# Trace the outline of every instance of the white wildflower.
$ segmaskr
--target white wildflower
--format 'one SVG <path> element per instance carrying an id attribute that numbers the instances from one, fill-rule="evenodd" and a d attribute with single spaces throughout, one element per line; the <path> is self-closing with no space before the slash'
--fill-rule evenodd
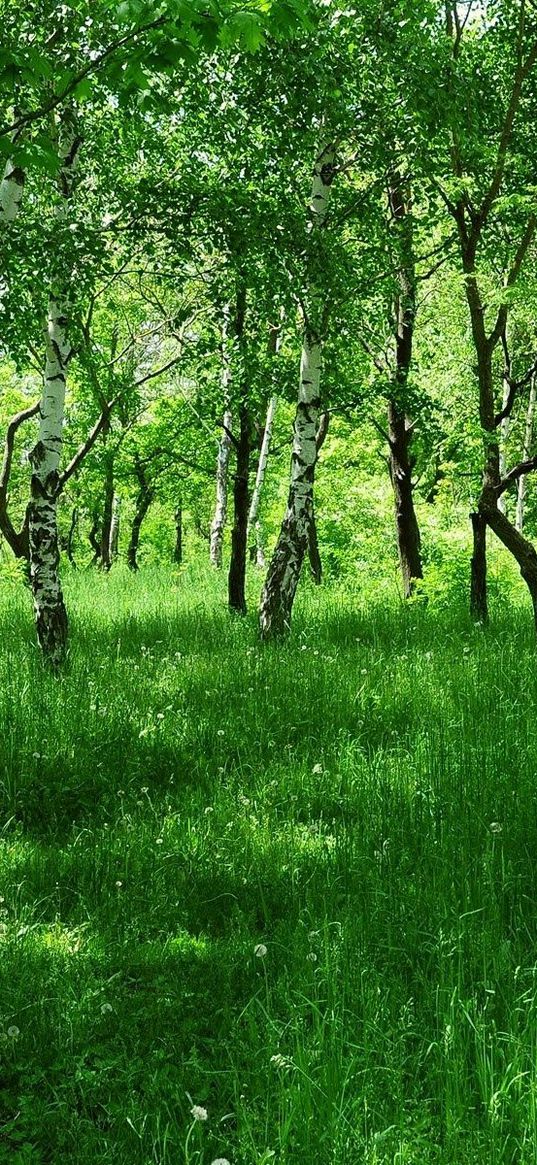
<path id="1" fill-rule="evenodd" d="M 263 944 L 257 944 L 254 949 L 254 956 L 261 959 L 265 958 L 268 952 L 267 947 Z"/>
<path id="2" fill-rule="evenodd" d="M 9 1039 L 14 1040 L 18 1039 L 20 1032 L 19 1028 L 15 1025 L 11 1025 L 7 1030 L 7 1035 Z"/>
<path id="3" fill-rule="evenodd" d="M 201 1106 L 197 1105 L 193 1105 L 190 1111 L 192 1116 L 194 1120 L 202 1122 L 208 1120 L 208 1114 L 207 1109 Z"/>

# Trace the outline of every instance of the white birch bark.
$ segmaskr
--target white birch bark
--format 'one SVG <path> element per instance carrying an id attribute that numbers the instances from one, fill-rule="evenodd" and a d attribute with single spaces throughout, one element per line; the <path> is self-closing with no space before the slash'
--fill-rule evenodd
<path id="1" fill-rule="evenodd" d="M 259 456 L 259 460 L 254 488 L 252 495 L 248 519 L 248 544 L 250 541 L 252 529 L 255 529 L 255 552 L 256 564 L 261 568 L 266 567 L 260 525 L 258 518 L 259 508 L 268 460 L 275 416 L 278 402 L 278 398 L 274 395 L 270 400 L 268 406 L 262 443 Z"/>
<path id="2" fill-rule="evenodd" d="M 13 222 L 17 216 L 22 198 L 24 183 L 24 173 L 22 169 L 14 164 L 11 159 L 8 159 L 0 185 L 0 224 L 5 225 Z"/>
<path id="3" fill-rule="evenodd" d="M 229 404 L 231 377 L 231 366 L 228 346 L 229 324 L 229 309 L 225 316 L 222 332 L 222 386 L 225 409 L 223 419 L 222 431 L 218 446 L 216 473 L 216 499 L 214 515 L 211 527 L 210 542 L 210 563 L 219 570 L 222 566 L 223 539 L 227 516 L 228 490 L 228 471 L 231 443 L 232 421 L 232 414 Z"/>
<path id="4" fill-rule="evenodd" d="M 55 666 L 61 663 L 67 640 L 67 620 L 59 575 L 59 557 L 57 523 L 57 493 L 64 413 L 67 368 L 71 352 L 71 345 L 68 333 L 69 314 L 68 289 L 63 281 L 56 280 L 50 289 L 46 338 L 44 381 L 39 415 L 40 419 L 38 441 L 30 457 L 32 466 L 31 499 L 29 511 L 30 570 L 39 643 L 47 659 Z M 59 135 L 60 176 L 59 183 L 62 200 L 57 210 L 57 219 L 60 223 L 67 217 L 69 200 L 72 196 L 80 141 L 74 117 L 68 109 L 63 115 Z"/>
<path id="5" fill-rule="evenodd" d="M 289 628 L 293 603 L 304 557 L 308 547 L 310 531 L 313 520 L 313 490 L 317 452 L 316 437 L 320 408 L 320 392 L 322 357 L 322 322 L 324 298 L 319 288 L 310 286 L 308 312 L 304 322 L 297 407 L 295 417 L 289 493 L 286 512 L 269 568 L 261 599 L 260 622 L 262 637 L 267 639 L 285 632 Z M 324 224 L 329 206 L 331 186 L 334 174 L 335 147 L 332 143 L 322 145 L 315 160 L 311 199 L 309 204 L 311 232 L 318 231 Z"/>
<path id="6" fill-rule="evenodd" d="M 531 380 L 525 427 L 524 440 L 521 461 L 527 461 L 531 455 L 536 404 L 537 400 L 537 377 L 534 373 Z M 526 489 L 526 475 L 522 475 L 519 479 L 517 485 L 517 497 L 515 525 L 519 533 L 523 532 Z"/>
<path id="7" fill-rule="evenodd" d="M 111 565 L 118 558 L 118 550 L 120 522 L 121 500 L 118 494 L 114 492 L 112 507 L 112 516 L 110 528 L 109 547 L 109 561 Z"/>

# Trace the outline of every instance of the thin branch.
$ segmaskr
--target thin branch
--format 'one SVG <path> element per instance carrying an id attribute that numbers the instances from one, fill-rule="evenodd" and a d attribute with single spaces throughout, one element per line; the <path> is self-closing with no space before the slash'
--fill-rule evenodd
<path id="1" fill-rule="evenodd" d="M 13 455 L 15 436 L 20 426 L 27 420 L 37 415 L 40 408 L 40 401 L 35 404 L 21 411 L 12 418 L 7 427 L 5 440 L 3 461 L 0 473 L 0 500 L 5 503 L 6 500 Z"/>

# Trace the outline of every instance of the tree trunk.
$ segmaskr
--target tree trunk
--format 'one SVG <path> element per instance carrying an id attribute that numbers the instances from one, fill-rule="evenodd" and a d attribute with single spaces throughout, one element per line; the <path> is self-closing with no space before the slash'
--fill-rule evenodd
<path id="1" fill-rule="evenodd" d="M 248 520 L 249 506 L 249 490 L 250 432 L 249 414 L 247 404 L 243 401 L 239 409 L 239 433 L 236 451 L 236 465 L 233 488 L 234 518 L 231 540 L 231 554 L 228 581 L 228 597 L 230 609 L 242 615 L 246 614 L 245 580 L 246 574 Z"/>
<path id="2" fill-rule="evenodd" d="M 118 556 L 119 535 L 120 527 L 121 500 L 118 494 L 114 492 L 112 508 L 112 514 L 110 526 L 109 559 L 111 565 L 117 560 Z"/>
<path id="3" fill-rule="evenodd" d="M 537 376 L 534 374 L 531 379 L 530 390 L 526 418 L 523 447 L 521 460 L 526 461 L 530 457 L 533 439 L 533 431 L 536 401 L 537 391 Z M 523 530 L 526 489 L 526 476 L 524 473 L 519 479 L 517 485 L 517 497 L 515 527 L 520 534 Z"/>
<path id="4" fill-rule="evenodd" d="M 319 548 L 317 526 L 314 507 L 310 525 L 308 543 L 308 552 L 311 572 L 314 581 L 316 585 L 320 585 L 322 581 L 322 564 Z M 325 412 L 320 415 L 316 436 L 316 450 L 318 458 L 327 436 L 329 427 L 330 416 L 330 412 Z"/>
<path id="5" fill-rule="evenodd" d="M 127 565 L 133 571 L 138 571 L 137 557 L 141 527 L 154 497 L 154 490 L 147 479 L 143 465 L 139 464 L 136 470 L 140 487 L 136 502 L 135 513 L 131 528 L 131 533 L 127 553 Z"/>
<path id="6" fill-rule="evenodd" d="M 495 500 L 490 499 L 485 495 L 483 506 L 485 519 L 506 548 L 510 551 L 519 566 L 521 575 L 529 590 L 532 602 L 536 632 L 537 634 L 537 553 L 531 542 L 523 536 L 498 508 Z"/>
<path id="7" fill-rule="evenodd" d="M 175 541 L 173 559 L 177 565 L 181 565 L 183 558 L 183 536 L 182 513 L 182 504 L 179 502 L 175 511 L 174 517 L 175 523 Z"/>
<path id="8" fill-rule="evenodd" d="M 473 618 L 483 623 L 488 622 L 487 581 L 486 536 L 486 529 L 487 525 L 485 517 L 479 512 L 473 512 L 471 517 L 473 536 L 473 552 L 471 562 L 470 609 Z"/>
<path id="9" fill-rule="evenodd" d="M 78 508 L 74 507 L 72 511 L 70 524 L 66 544 L 66 549 L 68 560 L 74 568 L 76 564 L 74 557 L 73 548 L 73 543 L 78 521 Z"/>
<path id="10" fill-rule="evenodd" d="M 260 525 L 258 518 L 260 501 L 267 467 L 274 421 L 278 400 L 277 396 L 272 396 L 268 406 L 255 483 L 248 516 L 248 542 L 250 546 L 250 559 L 260 567 L 264 568 L 265 564 L 264 550 L 262 541 Z"/>
<path id="11" fill-rule="evenodd" d="M 93 564 L 95 565 L 99 560 L 101 556 L 101 543 L 98 534 L 100 526 L 100 520 L 98 510 L 93 512 L 92 520 L 92 524 L 89 531 L 88 538 L 94 552 Z"/>
<path id="12" fill-rule="evenodd" d="M 58 284 L 51 289 L 49 300 L 44 384 L 40 407 L 39 437 L 30 457 L 32 468 L 29 525 L 30 571 L 38 638 L 46 659 L 55 667 L 61 663 L 67 644 L 68 625 L 59 574 L 59 559 L 57 517 L 57 493 L 64 413 L 67 367 L 71 353 L 71 346 L 68 334 L 68 300 L 65 287 Z M 63 115 L 59 141 L 60 163 L 60 189 L 63 196 L 63 205 L 58 212 L 58 218 L 65 218 L 67 202 L 72 195 L 76 162 L 80 141 L 72 114 L 68 109 Z"/>
<path id="13" fill-rule="evenodd" d="M 22 169 L 14 165 L 12 161 L 8 160 L 5 166 L 3 177 L 0 183 L 0 224 L 6 225 L 14 221 L 17 216 L 22 197 L 25 177 Z"/>
<path id="14" fill-rule="evenodd" d="M 415 580 L 423 578 L 420 543 L 420 533 L 414 506 L 412 474 L 413 466 L 410 450 L 413 429 L 407 414 L 408 380 L 411 367 L 416 309 L 416 280 L 413 235 L 413 224 L 411 194 L 398 171 L 394 171 L 390 177 L 389 198 L 399 255 L 398 260 L 398 291 L 395 301 L 396 330 L 395 339 L 396 364 L 393 391 L 388 403 L 389 462 L 394 499 L 397 544 L 405 599 L 410 598 L 413 592 Z"/>
<path id="15" fill-rule="evenodd" d="M 503 477 L 506 467 L 506 462 L 507 446 L 511 419 L 509 415 L 505 415 L 502 420 L 500 427 L 500 452 L 499 467 L 500 477 Z M 507 408 L 510 394 L 510 390 L 509 375 L 505 375 L 503 383 L 502 412 Z M 498 500 L 498 507 L 502 513 L 505 513 L 506 495 L 502 494 Z"/>
<path id="16" fill-rule="evenodd" d="M 403 582 L 404 597 L 408 598 L 412 596 L 415 580 L 423 578 L 420 546 L 420 533 L 413 502 L 412 462 L 408 452 L 412 433 L 407 419 L 399 410 L 393 399 L 388 406 L 388 418 L 390 445 L 390 474 L 394 496 L 397 540 L 399 558 Z"/>
<path id="17" fill-rule="evenodd" d="M 285 633 L 290 627 L 292 609 L 304 557 L 307 551 L 314 519 L 314 482 L 317 453 L 316 439 L 320 405 L 320 388 L 323 332 L 324 298 L 321 289 L 310 286 L 310 306 L 304 325 L 298 400 L 294 423 L 294 433 L 289 492 L 287 507 L 277 543 L 269 567 L 261 599 L 260 626 L 262 637 L 267 640 Z M 330 189 L 334 174 L 335 149 L 332 144 L 322 145 L 315 162 L 310 211 L 312 232 L 323 227 L 328 212 Z"/>
<path id="18" fill-rule="evenodd" d="M 225 409 L 223 418 L 222 431 L 218 446 L 216 476 L 216 502 L 210 537 L 210 562 L 217 569 L 222 568 L 222 557 L 224 533 L 227 517 L 228 483 L 228 469 L 231 441 L 232 423 L 233 419 L 229 401 L 231 377 L 231 367 L 229 347 L 229 306 L 226 310 L 222 332 L 222 389 Z"/>
<path id="19" fill-rule="evenodd" d="M 114 461 L 112 455 L 107 455 L 105 462 L 104 495 L 103 515 L 101 529 L 100 554 L 100 563 L 104 570 L 110 570 L 111 564 L 110 549 L 114 499 Z"/>

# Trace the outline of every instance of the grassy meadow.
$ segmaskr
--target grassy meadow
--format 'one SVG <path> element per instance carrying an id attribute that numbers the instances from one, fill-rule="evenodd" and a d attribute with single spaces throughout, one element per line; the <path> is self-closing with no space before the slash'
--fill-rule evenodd
<path id="1" fill-rule="evenodd" d="M 535 1165 L 537 1147 L 537 658 L 526 598 L 496 604 L 490 628 L 474 628 L 456 595 L 452 606 L 402 606 L 392 592 L 303 588 L 290 641 L 265 648 L 257 640 L 255 615 L 230 620 L 225 605 L 225 581 L 195 567 L 178 572 L 145 568 L 136 576 L 79 571 L 64 580 L 73 625 L 69 666 L 60 679 L 44 672 L 35 644 L 29 596 L 22 585 L 4 584 L 0 605 L 0 750 L 2 807 L 0 857 L 0 1163 L 21 1165 L 207 1165 L 222 1160 L 239 1165 Z"/>

